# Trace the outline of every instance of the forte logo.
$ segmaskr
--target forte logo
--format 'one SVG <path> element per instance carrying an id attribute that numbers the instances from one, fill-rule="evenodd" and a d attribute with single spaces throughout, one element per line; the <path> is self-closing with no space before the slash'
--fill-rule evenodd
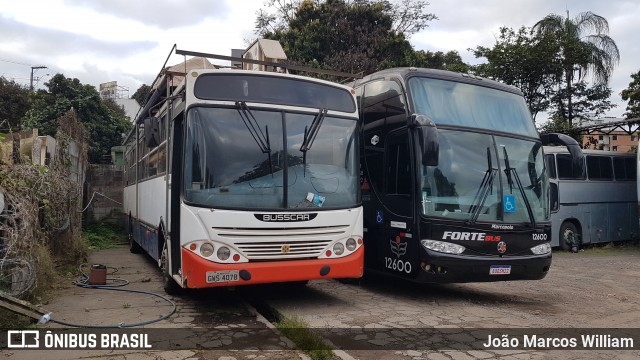
<path id="1" fill-rule="evenodd" d="M 498 242 L 502 240 L 501 235 L 487 235 L 486 233 L 476 232 L 463 232 L 449 231 L 445 231 L 442 238 L 444 240 L 466 240 L 477 241 L 494 242 Z"/>
<path id="2" fill-rule="evenodd" d="M 442 238 L 444 240 L 466 240 L 485 241 L 486 233 L 474 232 L 465 232 L 449 231 L 445 231 Z"/>

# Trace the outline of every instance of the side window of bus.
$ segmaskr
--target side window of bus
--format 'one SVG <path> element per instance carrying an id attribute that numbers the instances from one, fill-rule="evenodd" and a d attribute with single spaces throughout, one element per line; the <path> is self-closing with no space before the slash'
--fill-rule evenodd
<path id="1" fill-rule="evenodd" d="M 387 154 L 387 172 L 386 177 L 387 181 L 386 188 L 386 193 L 390 195 L 411 195 L 411 174 L 409 149 L 405 138 L 395 137 L 393 143 L 389 144 L 386 152 Z"/>
<path id="2" fill-rule="evenodd" d="M 557 168 L 557 175 L 559 179 L 578 180 L 583 180 L 583 177 L 577 177 L 573 169 L 571 156 L 568 154 L 556 154 Z"/>
<path id="3" fill-rule="evenodd" d="M 547 174 L 550 179 L 555 179 L 557 175 L 556 176 L 556 172 L 555 159 L 553 154 L 548 154 L 546 155 L 545 156 L 545 165 Z"/>
<path id="4" fill-rule="evenodd" d="M 612 166 L 611 157 L 607 156 L 598 156 L 588 155 L 586 158 L 587 170 L 588 178 L 592 180 L 613 180 L 613 170 Z"/>
<path id="5" fill-rule="evenodd" d="M 407 116 L 403 93 L 399 84 L 394 81 L 386 80 L 378 80 L 364 85 L 364 95 L 362 101 L 362 113 L 365 132 L 376 130 L 380 130 L 386 125 L 405 122 Z"/>
<path id="6" fill-rule="evenodd" d="M 385 151 L 386 156 L 385 163 L 385 184 L 386 196 L 385 205 L 389 210 L 398 215 L 409 217 L 412 215 L 412 207 L 411 203 L 412 187 L 411 164 L 407 130 L 404 130 L 389 137 Z"/>
<path id="7" fill-rule="evenodd" d="M 406 110 L 403 93 L 399 84 L 393 81 L 381 80 L 377 80 L 364 85 L 361 92 L 361 118 L 363 122 L 363 130 L 364 136 L 363 141 L 366 166 L 369 176 L 368 180 L 375 191 L 381 194 L 383 193 L 383 180 L 385 176 L 385 172 L 383 167 L 385 140 L 387 129 L 387 124 L 394 123 L 401 121 L 406 121 Z"/>
<path id="8" fill-rule="evenodd" d="M 636 159 L 631 157 L 614 157 L 613 160 L 614 174 L 616 180 L 636 180 L 637 176 L 637 170 Z"/>

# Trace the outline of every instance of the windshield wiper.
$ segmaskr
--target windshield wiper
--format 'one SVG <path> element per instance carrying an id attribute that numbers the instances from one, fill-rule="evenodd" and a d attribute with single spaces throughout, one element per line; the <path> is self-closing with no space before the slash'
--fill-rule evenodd
<path id="1" fill-rule="evenodd" d="M 492 166 L 490 147 L 487 147 L 487 168 L 479 188 L 474 198 L 472 205 L 469 210 L 473 214 L 469 222 L 469 223 L 473 224 L 476 222 L 479 215 L 488 195 L 492 190 L 492 185 L 498 170 Z"/>
<path id="2" fill-rule="evenodd" d="M 516 181 L 516 183 L 524 201 L 531 223 L 535 228 L 536 224 L 531 205 L 525 193 L 517 171 L 515 168 L 510 167 L 508 154 L 506 148 L 507 147 L 503 147 L 504 160 L 505 164 L 505 172 L 510 189 L 510 192 L 513 193 L 513 180 L 511 174 L 513 172 L 513 177 Z"/>
<path id="3" fill-rule="evenodd" d="M 265 132 L 263 133 L 255 117 L 245 102 L 236 102 L 235 104 L 242 120 L 249 132 L 260 149 L 262 153 L 268 154 L 269 167 L 271 175 L 273 176 L 273 168 L 271 158 L 271 154 L 269 134 L 267 125 L 265 125 Z"/>
<path id="4" fill-rule="evenodd" d="M 317 135 L 324 119 L 329 109 L 320 109 L 318 114 L 314 118 L 309 129 L 305 125 L 304 137 L 303 142 L 301 146 L 299 151 L 303 152 L 303 176 L 306 175 L 306 159 L 307 151 L 310 150 Z"/>

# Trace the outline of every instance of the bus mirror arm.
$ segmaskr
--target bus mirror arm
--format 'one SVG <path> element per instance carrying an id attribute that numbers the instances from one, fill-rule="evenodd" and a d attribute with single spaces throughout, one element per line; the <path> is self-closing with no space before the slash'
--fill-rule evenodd
<path id="1" fill-rule="evenodd" d="M 568 135 L 557 133 L 550 133 L 546 134 L 541 134 L 542 145 L 558 144 L 566 147 L 570 154 L 571 155 L 573 172 L 574 176 L 578 178 L 584 178 L 585 172 L 584 159 L 584 155 L 580 146 L 577 141 Z"/>
<path id="2" fill-rule="evenodd" d="M 437 128 L 435 124 L 432 120 L 425 116 L 417 114 L 413 114 L 408 118 L 407 123 L 409 128 L 416 129 L 418 137 L 418 141 L 421 150 L 422 166 L 438 166 L 439 150 L 439 145 Z"/>

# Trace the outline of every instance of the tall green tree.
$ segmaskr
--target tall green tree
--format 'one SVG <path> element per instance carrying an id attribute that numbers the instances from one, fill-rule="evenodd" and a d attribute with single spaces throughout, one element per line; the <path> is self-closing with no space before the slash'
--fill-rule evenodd
<path id="1" fill-rule="evenodd" d="M 256 21 L 256 33 L 266 38 L 280 41 L 290 62 L 313 67 L 318 67 L 353 73 L 369 73 L 393 66 L 406 66 L 409 60 L 417 62 L 424 60 L 425 56 L 414 56 L 414 50 L 406 37 L 427 26 L 427 22 L 436 18 L 433 14 L 426 13 L 427 1 L 403 1 L 398 2 L 361 0 L 350 1 L 340 0 L 309 0 L 299 1 L 271 0 L 270 4 L 276 7 L 276 14 L 261 10 Z"/>
<path id="2" fill-rule="evenodd" d="M 502 27 L 493 47 L 478 46 L 472 51 L 477 58 L 486 58 L 487 62 L 474 67 L 473 71 L 478 75 L 498 80 L 518 88 L 523 92 L 525 99 L 535 120 L 538 113 L 547 111 L 551 105 L 550 99 L 555 93 L 555 87 L 558 70 L 556 59 L 557 48 L 554 37 L 543 34 L 534 34 L 529 27 L 522 26 L 517 31 L 511 28 Z"/>
<path id="3" fill-rule="evenodd" d="M 395 0 L 391 1 L 387 0 L 356 0 L 346 2 L 352 5 L 371 3 L 381 4 L 384 8 L 385 14 L 391 17 L 393 23 L 392 28 L 394 32 L 409 36 L 427 27 L 429 22 L 438 18 L 435 15 L 426 11 L 430 3 L 425 0 Z M 257 13 L 257 17 L 255 23 L 255 33 L 262 37 L 268 33 L 287 30 L 291 21 L 295 18 L 298 8 L 304 3 L 311 3 L 317 6 L 321 5 L 326 0 L 267 0 L 265 3 L 268 9 L 260 9 Z"/>
<path id="4" fill-rule="evenodd" d="M 566 91 L 566 120 L 571 125 L 573 118 L 573 96 L 572 85 L 582 80 L 591 73 L 596 85 L 607 84 L 615 66 L 619 61 L 619 52 L 615 41 L 608 36 L 609 28 L 607 20 L 603 17 L 591 12 L 581 12 L 574 18 L 564 17 L 554 14 L 548 15 L 534 25 L 533 29 L 540 34 L 555 35 L 559 49 L 558 57 Z"/>
<path id="5" fill-rule="evenodd" d="M 20 120 L 29 108 L 29 92 L 27 87 L 19 84 L 12 80 L 8 80 L 3 77 L 0 77 L 0 132 L 20 130 Z"/>
<path id="6" fill-rule="evenodd" d="M 632 80 L 629 84 L 628 88 L 622 91 L 620 95 L 624 101 L 628 101 L 625 114 L 624 115 L 626 119 L 640 118 L 640 70 L 636 73 L 631 75 Z"/>
<path id="7" fill-rule="evenodd" d="M 46 90 L 39 90 L 33 97 L 31 107 L 26 113 L 21 122 L 22 129 L 38 128 L 41 135 L 55 135 L 57 125 L 55 121 L 72 108 L 76 111 L 78 117 L 85 126 L 88 133 L 88 155 L 90 163 L 103 163 L 109 161 L 110 148 L 121 143 L 123 135 L 131 126 L 124 116 L 124 111 L 113 104 L 108 104 L 101 99 L 98 92 L 94 86 L 83 84 L 77 79 L 66 78 L 63 74 L 56 74 L 49 82 L 45 83 Z"/>

